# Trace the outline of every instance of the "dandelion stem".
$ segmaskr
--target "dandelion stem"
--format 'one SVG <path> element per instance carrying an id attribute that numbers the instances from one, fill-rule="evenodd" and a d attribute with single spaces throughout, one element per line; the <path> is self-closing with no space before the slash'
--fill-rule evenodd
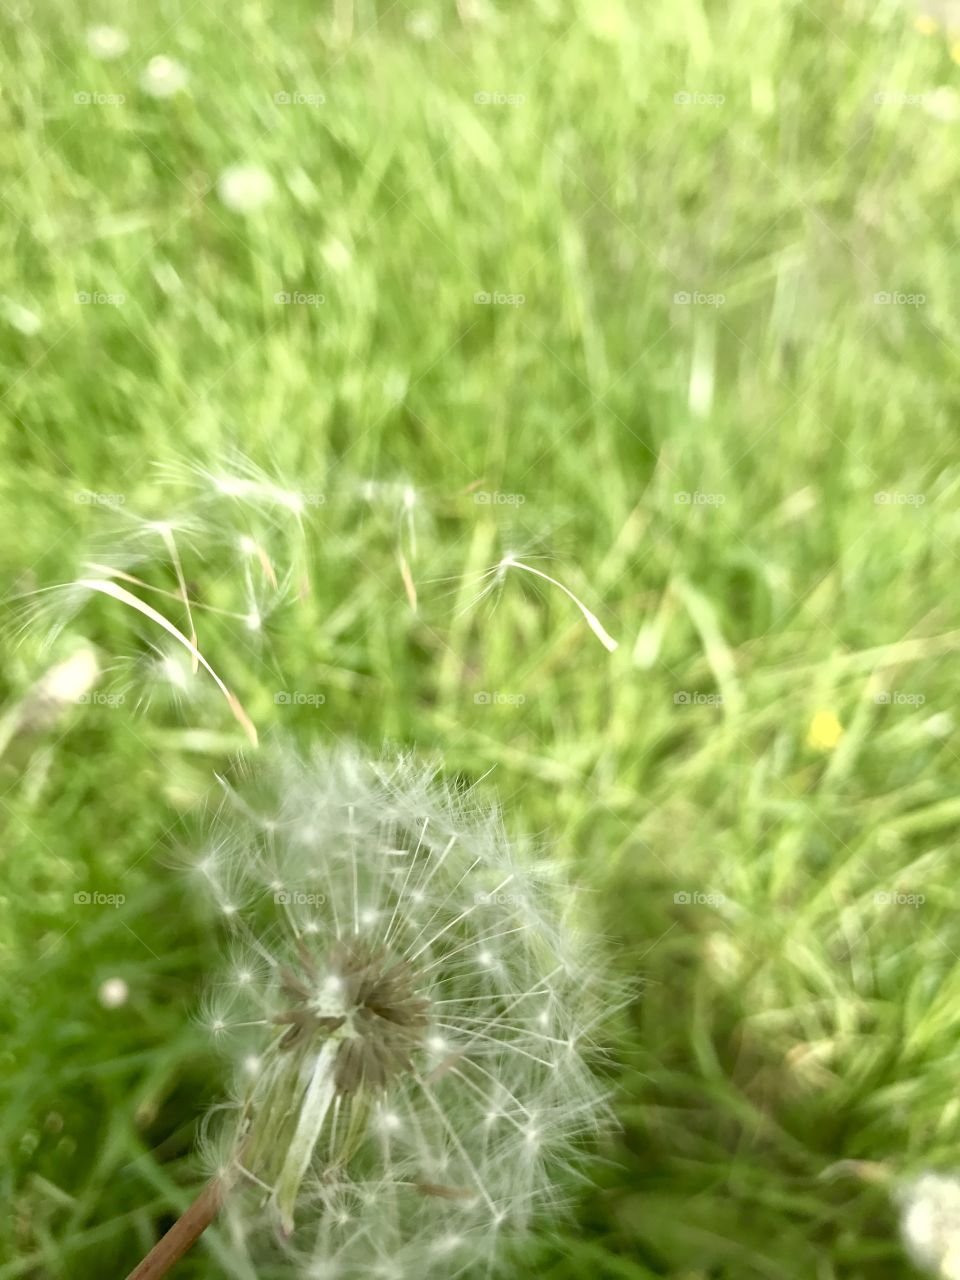
<path id="1" fill-rule="evenodd" d="M 218 1176 L 209 1181 L 196 1199 L 129 1275 L 126 1280 L 158 1280 L 168 1274 L 173 1266 L 185 1255 L 215 1218 L 223 1203 L 226 1189 L 223 1179 Z"/>

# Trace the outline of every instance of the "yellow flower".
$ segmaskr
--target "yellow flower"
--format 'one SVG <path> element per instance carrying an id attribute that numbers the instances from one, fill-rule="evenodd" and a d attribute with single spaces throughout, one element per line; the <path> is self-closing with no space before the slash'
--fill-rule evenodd
<path id="1" fill-rule="evenodd" d="M 960 41 L 955 41 L 951 44 L 950 51 L 950 56 L 953 61 L 960 64 Z"/>
<path id="2" fill-rule="evenodd" d="M 930 36 L 936 33 L 939 28 L 939 23 L 934 17 L 928 14 L 920 14 L 915 17 L 914 23 L 915 29 L 921 34 L 925 36 Z"/>
<path id="3" fill-rule="evenodd" d="M 835 713 L 831 710 L 825 710 L 821 709 L 816 712 L 811 720 L 807 735 L 807 745 L 817 751 L 828 752 L 834 749 L 842 736 L 844 731 L 843 727 Z"/>

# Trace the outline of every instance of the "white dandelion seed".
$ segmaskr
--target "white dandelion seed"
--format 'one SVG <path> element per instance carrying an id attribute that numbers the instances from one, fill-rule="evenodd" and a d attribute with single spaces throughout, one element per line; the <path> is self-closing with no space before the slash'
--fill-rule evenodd
<path id="1" fill-rule="evenodd" d="M 539 1211 L 559 1206 L 564 1178 L 579 1162 L 582 1142 L 609 1122 L 605 1095 L 584 1054 L 594 1027 L 619 1001 L 610 984 L 598 981 L 593 950 L 557 907 L 555 886 L 534 875 L 511 847 L 496 813 L 478 811 L 408 759 L 374 763 L 348 751 L 301 757 L 283 748 L 267 759 L 261 792 L 234 804 L 231 792 L 217 816 L 219 834 L 201 857 L 202 873 L 236 942 L 227 976 L 204 1005 L 203 1022 L 231 1050 L 238 1084 L 233 1107 L 223 1109 L 217 1161 L 233 1185 L 225 1210 L 232 1241 L 243 1240 L 244 1266 L 276 1246 L 277 1224 L 302 1275 L 380 1275 L 453 1276 L 474 1265 L 495 1266 L 504 1241 L 524 1232 Z"/>
<path id="2" fill-rule="evenodd" d="M 228 168 L 221 174 L 217 182 L 217 189 L 220 200 L 228 208 L 237 213 L 251 213 L 257 211 L 271 202 L 275 195 L 275 184 L 269 173 L 261 167 L 254 165 L 236 165 Z"/>
<path id="3" fill-rule="evenodd" d="M 518 569 L 530 574 L 557 588 L 576 606 L 587 625 L 608 652 L 616 652 L 619 643 L 609 634 L 593 611 L 569 588 L 556 578 L 518 558 L 513 552 L 509 552 L 501 558 L 500 562 L 482 576 L 490 581 L 480 594 L 480 598 L 499 587 L 510 569 Z"/>
<path id="4" fill-rule="evenodd" d="M 146 67 L 141 74 L 139 83 L 142 90 L 153 98 L 164 99 L 172 97 L 186 88 L 188 83 L 188 74 L 184 66 L 174 59 L 163 55 L 159 55 L 150 59 Z"/>
<path id="5" fill-rule="evenodd" d="M 129 40 L 127 34 L 122 30 L 106 24 L 98 24 L 87 29 L 86 36 L 87 47 L 92 56 L 104 61 L 114 60 L 122 56 L 129 48 Z"/>

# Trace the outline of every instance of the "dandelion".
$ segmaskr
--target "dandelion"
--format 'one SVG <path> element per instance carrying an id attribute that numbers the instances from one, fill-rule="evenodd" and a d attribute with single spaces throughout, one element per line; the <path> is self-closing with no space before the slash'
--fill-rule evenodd
<path id="1" fill-rule="evenodd" d="M 143 91 L 150 96 L 160 99 L 171 98 L 186 88 L 188 81 L 188 74 L 182 64 L 167 56 L 159 55 L 151 58 L 141 75 L 139 83 Z"/>
<path id="2" fill-rule="evenodd" d="M 253 165 L 238 165 L 227 168 L 220 176 L 217 183 L 218 194 L 222 203 L 232 211 L 244 214 L 255 212 L 271 202 L 275 194 L 275 184 L 270 174 L 260 167 Z"/>
<path id="3" fill-rule="evenodd" d="M 86 33 L 86 41 L 88 49 L 92 56 L 104 61 L 114 60 L 122 56 L 127 50 L 129 46 L 129 40 L 127 34 L 122 30 L 109 25 L 102 24 L 91 26 Z"/>
<path id="4" fill-rule="evenodd" d="M 115 977 L 106 980 L 99 986 L 98 997 L 100 1003 L 104 1008 L 113 1009 L 123 1007 L 127 1002 L 129 994 L 128 984 L 121 978 Z"/>
<path id="5" fill-rule="evenodd" d="M 238 1257 L 251 1269 L 278 1236 L 303 1276 L 455 1276 L 475 1266 L 495 1267 L 504 1244 L 528 1228 L 539 1211 L 560 1205 L 564 1176 L 576 1168 L 583 1140 L 608 1123 L 604 1091 L 590 1067 L 591 1034 L 615 998 L 610 986 L 598 982 L 592 949 L 556 904 L 554 884 L 511 849 L 496 812 L 480 812 L 409 759 L 373 762 L 347 750 L 304 757 L 283 749 L 267 760 L 263 789 L 248 796 L 227 786 L 215 827 L 193 868 L 219 908 L 235 946 L 204 1010 L 203 1019 L 230 1054 L 236 1082 L 234 1097 L 210 1120 L 205 1147 L 216 1174 L 188 1226 L 196 1235 L 226 1199 L 225 1216 Z"/>
<path id="6" fill-rule="evenodd" d="M 960 1280 L 960 1177 L 927 1172 L 899 1187 L 894 1193 L 901 1212 L 900 1228 L 905 1250 L 916 1265 L 942 1280 Z"/>
<path id="7" fill-rule="evenodd" d="M 960 1176 L 928 1172 L 906 1179 L 899 1177 L 891 1167 L 880 1162 L 864 1160 L 841 1160 L 823 1171 L 821 1177 L 825 1179 L 848 1175 L 886 1189 L 899 1212 L 899 1230 L 904 1249 L 914 1264 L 939 1280 L 960 1280 Z"/>
<path id="8" fill-rule="evenodd" d="M 818 752 L 827 753 L 833 750 L 838 744 L 844 732 L 843 726 L 834 711 L 827 709 L 822 709 L 815 712 L 809 726 L 806 740 L 809 747 Z"/>

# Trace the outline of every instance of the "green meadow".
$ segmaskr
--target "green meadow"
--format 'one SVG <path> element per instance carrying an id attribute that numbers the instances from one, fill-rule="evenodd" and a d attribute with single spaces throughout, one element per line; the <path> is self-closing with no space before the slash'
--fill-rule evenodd
<path id="1" fill-rule="evenodd" d="M 3 3 L 0 186 L 0 568 L 7 603 L 0 669 L 0 1192 L 0 1280 L 99 1280 L 124 1276 L 197 1192 L 197 1127 L 222 1090 L 220 1059 L 194 1014 L 223 941 L 176 865 L 220 773 L 279 739 L 411 748 L 502 806 L 507 827 L 561 866 L 577 908 L 636 997 L 600 1030 L 619 1126 L 590 1157 L 568 1217 L 545 1221 L 513 1267 L 554 1280 L 908 1280 L 887 1190 L 834 1164 L 877 1161 L 895 1178 L 959 1166 L 958 668 L 960 79 L 948 32 L 890 0 L 680 1 L 562 0 L 222 5 L 214 2 Z M 234 701 L 162 626 L 123 597 L 77 586 L 108 568 L 118 584 L 190 635 Z M 196 1280 L 225 1276 L 214 1231 L 175 1272 Z"/>

